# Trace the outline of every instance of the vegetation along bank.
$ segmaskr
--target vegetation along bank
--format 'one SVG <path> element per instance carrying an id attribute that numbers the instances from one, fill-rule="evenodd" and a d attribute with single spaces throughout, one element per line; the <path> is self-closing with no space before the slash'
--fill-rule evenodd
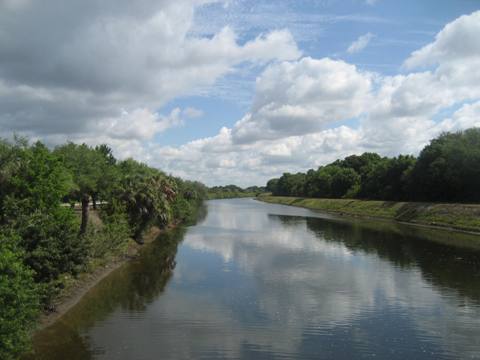
<path id="1" fill-rule="evenodd" d="M 265 192 L 266 191 L 265 187 L 253 186 L 245 188 L 240 187 L 235 185 L 227 185 L 225 186 L 216 186 L 208 188 L 207 195 L 207 199 L 218 199 L 237 198 L 254 197 Z"/>
<path id="2" fill-rule="evenodd" d="M 480 205 L 470 204 L 420 203 L 422 202 L 399 202 L 372 200 L 342 199 L 328 199 L 308 198 L 273 196 L 264 194 L 257 197 L 257 199 L 265 202 L 296 206 L 338 214 L 359 217 L 369 217 L 383 219 L 428 226 L 435 226 L 464 231 L 480 233 Z"/>
<path id="3" fill-rule="evenodd" d="M 15 359 L 29 348 L 31 332 L 36 328 L 39 316 L 46 311 L 54 311 L 59 296 L 78 285 L 78 281 L 85 281 L 85 274 L 101 275 L 100 268 L 133 254 L 145 238 L 145 234 L 152 236 L 159 231 L 193 218 L 206 195 L 206 187 L 198 182 L 185 181 L 131 159 L 120 161 L 114 158 L 109 147 L 105 145 L 93 147 L 68 143 L 51 150 L 40 142 L 31 144 L 23 138 L 12 142 L 0 140 L 0 359 Z"/>
<path id="4" fill-rule="evenodd" d="M 269 180 L 265 188 L 275 196 L 262 196 L 261 200 L 347 214 L 378 217 L 421 224 L 443 226 L 476 232 L 480 232 L 480 205 L 474 205 L 480 203 L 480 128 L 471 129 L 454 133 L 445 133 L 434 139 L 421 151 L 418 157 L 410 155 L 401 155 L 393 158 L 383 157 L 375 153 L 365 153 L 361 155 L 352 155 L 304 173 L 285 173 L 279 178 Z"/>

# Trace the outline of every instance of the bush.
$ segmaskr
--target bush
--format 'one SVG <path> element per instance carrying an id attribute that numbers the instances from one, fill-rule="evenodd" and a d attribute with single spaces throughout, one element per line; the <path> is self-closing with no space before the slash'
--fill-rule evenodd
<path id="1" fill-rule="evenodd" d="M 102 221 L 102 226 L 94 226 L 90 224 L 84 237 L 89 245 L 89 256 L 92 258 L 102 258 L 109 254 L 116 254 L 123 250 L 130 238 L 131 232 L 126 214 L 122 212 L 117 212 L 110 214 L 107 211 L 103 211 L 99 213 Z"/>
<path id="2" fill-rule="evenodd" d="M 60 274 L 65 273 L 70 273 L 75 274 L 79 272 L 87 260 L 88 250 L 88 245 L 82 238 L 78 236 L 78 220 L 70 209 L 58 207 L 49 213 L 37 211 L 31 214 L 22 215 L 15 224 L 15 229 L 21 237 L 20 245 L 25 251 L 25 263 L 35 271 L 35 280 L 38 282 L 48 282 L 57 279 Z"/>
<path id="3" fill-rule="evenodd" d="M 35 323 L 39 307 L 39 299 L 37 289 L 33 280 L 33 271 L 30 270 L 23 264 L 22 253 L 15 243 L 19 240 L 11 235 L 0 234 L 0 358 L 6 360 L 11 359 L 15 359 L 29 347 L 29 335 Z"/>

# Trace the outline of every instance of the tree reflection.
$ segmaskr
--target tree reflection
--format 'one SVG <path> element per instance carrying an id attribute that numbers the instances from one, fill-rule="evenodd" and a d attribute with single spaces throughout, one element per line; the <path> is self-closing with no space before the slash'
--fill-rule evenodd
<path id="1" fill-rule="evenodd" d="M 363 220 L 349 221 L 342 219 L 328 219 L 268 214 L 271 219 L 276 218 L 285 226 L 296 226 L 304 220 L 309 231 L 313 232 L 316 236 L 328 242 L 340 243 L 353 252 L 363 252 L 369 254 L 374 254 L 380 258 L 388 261 L 398 267 L 407 268 L 416 267 L 420 269 L 425 280 L 440 289 L 456 291 L 465 301 L 472 300 L 480 304 L 480 289 L 478 285 L 480 270 L 480 253 L 479 246 L 480 242 L 478 236 L 461 233 L 454 233 L 442 230 L 419 228 L 388 222 Z"/>
<path id="2" fill-rule="evenodd" d="M 449 232 L 395 225 L 390 223 L 359 221 L 351 223 L 343 221 L 335 221 L 316 218 L 305 218 L 307 228 L 318 236 L 329 242 L 341 242 L 349 249 L 354 252 L 361 251 L 367 253 L 371 253 L 400 267 L 416 267 L 421 270 L 424 279 L 440 289 L 455 290 L 461 297 L 480 303 L 480 288 L 478 284 L 479 277 L 474 274 L 480 274 L 480 250 L 451 245 L 456 241 L 462 244 L 471 243 L 474 248 L 478 243 L 478 237 L 472 235 L 457 233 L 453 234 Z M 278 216 L 282 223 L 289 224 L 291 220 Z"/>
<path id="3" fill-rule="evenodd" d="M 35 359 L 88 359 L 94 357 L 95 352 L 101 351 L 101 349 L 92 349 L 87 337 L 82 336 L 82 331 L 107 317 L 118 308 L 134 311 L 143 311 L 164 289 L 172 275 L 176 265 L 175 258 L 177 251 L 178 245 L 183 238 L 186 228 L 180 228 L 162 235 L 158 239 L 144 248 L 139 258 L 123 266 L 107 277 L 85 295 L 83 299 L 71 310 L 57 322 L 48 328 L 37 333 L 34 339 Z"/>

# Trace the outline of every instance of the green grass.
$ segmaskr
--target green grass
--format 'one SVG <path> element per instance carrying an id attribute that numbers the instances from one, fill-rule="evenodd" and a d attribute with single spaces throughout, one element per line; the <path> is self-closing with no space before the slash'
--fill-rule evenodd
<path id="1" fill-rule="evenodd" d="M 265 202 L 296 206 L 351 216 L 370 217 L 386 219 L 410 223 L 451 228 L 465 231 L 480 232 L 480 205 L 466 204 L 451 204 L 429 203 L 378 201 L 372 201 L 348 199 L 321 199 L 260 195 L 257 199 Z"/>
<path id="2" fill-rule="evenodd" d="M 207 199 L 209 200 L 218 199 L 239 198 L 253 197 L 257 196 L 257 193 L 251 192 L 211 192 L 207 193 Z"/>

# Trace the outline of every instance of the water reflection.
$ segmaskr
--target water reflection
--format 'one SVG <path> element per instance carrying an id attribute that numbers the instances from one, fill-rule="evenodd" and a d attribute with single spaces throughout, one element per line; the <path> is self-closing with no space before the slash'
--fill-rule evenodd
<path id="1" fill-rule="evenodd" d="M 176 264 L 175 257 L 179 241 L 183 238 L 186 229 L 180 229 L 167 234 L 161 235 L 161 239 L 147 246 L 143 251 L 140 258 L 115 271 L 87 294 L 77 306 L 52 326 L 37 334 L 35 338 L 35 354 L 26 358 L 43 359 L 89 359 L 105 353 L 101 346 L 97 346 L 88 332 L 93 327 L 113 314 L 118 312 L 132 314 L 144 312 L 148 306 L 163 290 L 166 284 L 171 277 Z"/>
<path id="2" fill-rule="evenodd" d="M 376 222 L 340 220 L 303 209 L 259 203 L 251 199 L 214 201 L 208 202 L 208 215 L 199 225 L 189 228 L 186 233 L 173 234 L 159 242 L 139 260 L 106 280 L 60 323 L 41 335 L 36 343 L 42 358 L 56 359 L 52 354 L 61 354 L 66 358 L 132 359 L 233 358 L 326 358 L 345 359 L 369 357 L 431 359 L 480 357 L 480 293 L 478 283 L 480 272 L 478 238 Z M 473 248 L 453 247 L 452 243 L 473 244 Z M 176 256 L 178 240 L 184 238 Z"/>

